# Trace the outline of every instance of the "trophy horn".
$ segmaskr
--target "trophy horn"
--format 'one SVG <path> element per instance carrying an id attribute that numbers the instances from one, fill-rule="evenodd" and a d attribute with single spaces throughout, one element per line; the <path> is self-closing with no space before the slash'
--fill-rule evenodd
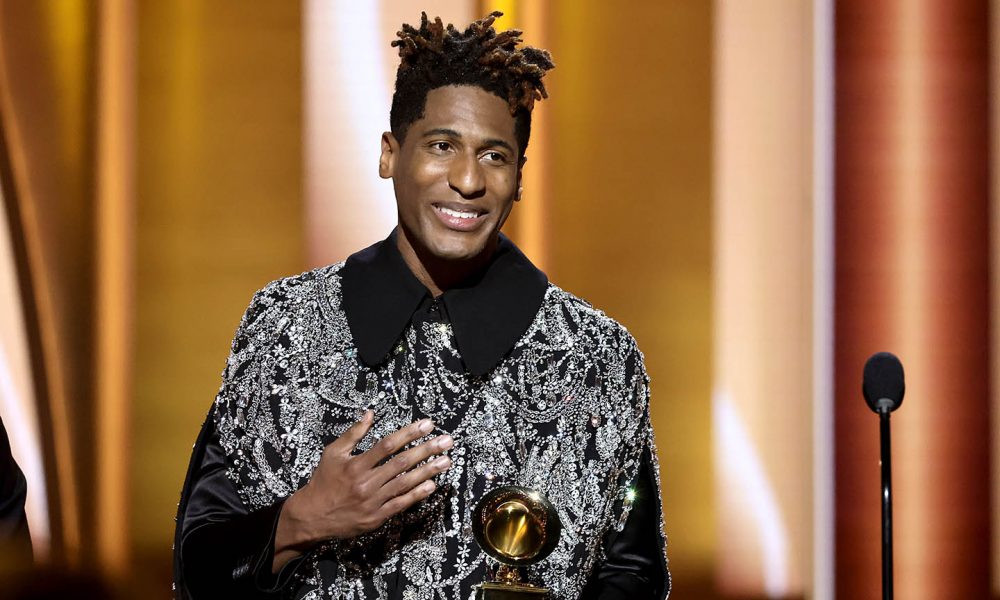
<path id="1" fill-rule="evenodd" d="M 554 549 L 561 533 L 561 523 L 557 511 L 544 495 L 536 490 L 519 486 L 503 486 L 492 491 L 479 502 L 474 510 L 472 528 L 476 540 L 485 553 L 501 563 L 496 580 L 482 584 L 477 591 L 477 599 L 486 600 L 516 598 L 543 598 L 548 596 L 548 589 L 521 583 L 517 567 L 533 564 L 545 559 Z"/>

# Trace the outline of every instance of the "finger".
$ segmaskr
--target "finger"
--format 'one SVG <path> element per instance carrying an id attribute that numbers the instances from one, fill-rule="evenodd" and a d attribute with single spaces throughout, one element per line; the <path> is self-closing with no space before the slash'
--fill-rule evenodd
<path id="1" fill-rule="evenodd" d="M 428 419 L 423 419 L 405 426 L 383 438 L 360 457 L 365 467 L 373 469 L 385 459 L 395 453 L 409 443 L 431 432 L 434 424 Z"/>
<path id="2" fill-rule="evenodd" d="M 403 495 L 451 467 L 452 463 L 451 459 L 445 455 L 401 475 L 385 484 L 380 492 L 386 500 Z"/>
<path id="3" fill-rule="evenodd" d="M 415 447 L 398 454 L 375 469 L 374 482 L 380 486 L 392 480 L 402 473 L 408 471 L 431 456 L 442 453 L 453 446 L 453 439 L 448 435 L 442 435 L 427 441 Z"/>
<path id="4" fill-rule="evenodd" d="M 398 496 L 382 505 L 381 513 L 385 519 L 389 518 L 406 510 L 414 504 L 430 495 L 436 489 L 436 484 L 432 481 L 428 480 L 414 488 L 404 495 Z"/>
<path id="5" fill-rule="evenodd" d="M 339 454 L 351 454 L 356 447 L 371 428 L 373 423 L 373 412 L 367 409 L 360 419 L 355 423 L 336 440 L 327 446 L 327 448 Z"/>

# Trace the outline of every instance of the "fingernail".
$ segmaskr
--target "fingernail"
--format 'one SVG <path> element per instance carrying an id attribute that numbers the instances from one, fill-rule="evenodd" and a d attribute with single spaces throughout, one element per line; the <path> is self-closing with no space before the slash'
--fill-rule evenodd
<path id="1" fill-rule="evenodd" d="M 433 429 L 433 425 L 432 421 L 428 420 L 422 420 L 419 425 L 419 431 L 423 433 L 429 433 Z"/>
<path id="2" fill-rule="evenodd" d="M 452 447 L 453 443 L 453 437 L 446 435 L 440 438 L 437 442 L 437 446 L 442 449 L 446 449 Z"/>
<path id="3" fill-rule="evenodd" d="M 433 491 L 435 484 L 431 481 L 427 481 L 420 485 L 422 491 L 426 493 Z"/>
<path id="4" fill-rule="evenodd" d="M 451 466 L 451 462 L 450 458 L 446 457 L 441 457 L 436 460 L 434 464 L 436 468 L 445 469 Z"/>

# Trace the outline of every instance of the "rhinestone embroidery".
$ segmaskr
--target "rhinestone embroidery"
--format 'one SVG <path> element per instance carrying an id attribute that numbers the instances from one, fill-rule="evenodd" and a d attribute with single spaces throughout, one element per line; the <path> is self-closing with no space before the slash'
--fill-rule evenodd
<path id="1" fill-rule="evenodd" d="M 610 529 L 622 529 L 633 501 L 626 499 L 647 445 L 651 449 L 661 530 L 658 468 L 648 409 L 648 382 L 641 353 L 627 330 L 587 303 L 551 284 L 532 324 L 510 352 L 485 378 L 465 373 L 450 325 L 438 323 L 410 325 L 385 361 L 374 367 L 365 366 L 357 355 L 341 303 L 340 263 L 271 283 L 256 294 L 237 331 L 214 409 L 220 442 L 231 462 L 227 473 L 250 510 L 266 507 L 306 485 L 326 445 L 344 432 L 365 408 L 375 411 L 375 424 L 357 449 L 365 452 L 381 437 L 417 419 L 429 416 L 437 425 L 433 434 L 449 433 L 455 440 L 452 468 L 437 477 L 438 489 L 431 497 L 372 532 L 356 539 L 325 543 L 309 554 L 289 588 L 300 598 L 388 599 L 394 589 L 410 600 L 468 599 L 487 574 L 487 562 L 471 535 L 471 512 L 477 500 L 496 486 L 514 484 L 537 488 L 555 504 L 563 524 L 563 534 L 551 557 L 527 569 L 527 579 L 551 587 L 553 599 L 576 599 L 600 556 L 603 536 Z"/>

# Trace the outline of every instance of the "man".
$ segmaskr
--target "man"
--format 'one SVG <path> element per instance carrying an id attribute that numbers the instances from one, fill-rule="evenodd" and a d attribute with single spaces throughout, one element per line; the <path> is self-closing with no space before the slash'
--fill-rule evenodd
<path id="1" fill-rule="evenodd" d="M 336 264 L 272 283 L 256 294 L 237 331 L 221 389 L 196 445 L 178 513 L 175 572 L 180 597 L 268 597 L 382 599 L 468 599 L 496 566 L 476 545 L 470 515 L 479 499 L 500 485 L 518 484 L 542 491 L 558 509 L 564 530 L 552 555 L 527 569 L 527 580 L 552 588 L 553 598 L 662 598 L 669 590 L 645 369 L 634 340 L 618 323 L 552 284 L 499 231 L 519 195 L 533 101 L 546 96 L 541 79 L 553 65 L 547 51 L 519 47 L 519 31 L 495 32 L 496 12 L 460 31 L 423 15 L 419 29 L 405 24 L 396 42 L 401 58 L 390 116 L 391 132 L 383 133 L 379 175 L 393 180 L 400 222 L 389 238 Z"/>

